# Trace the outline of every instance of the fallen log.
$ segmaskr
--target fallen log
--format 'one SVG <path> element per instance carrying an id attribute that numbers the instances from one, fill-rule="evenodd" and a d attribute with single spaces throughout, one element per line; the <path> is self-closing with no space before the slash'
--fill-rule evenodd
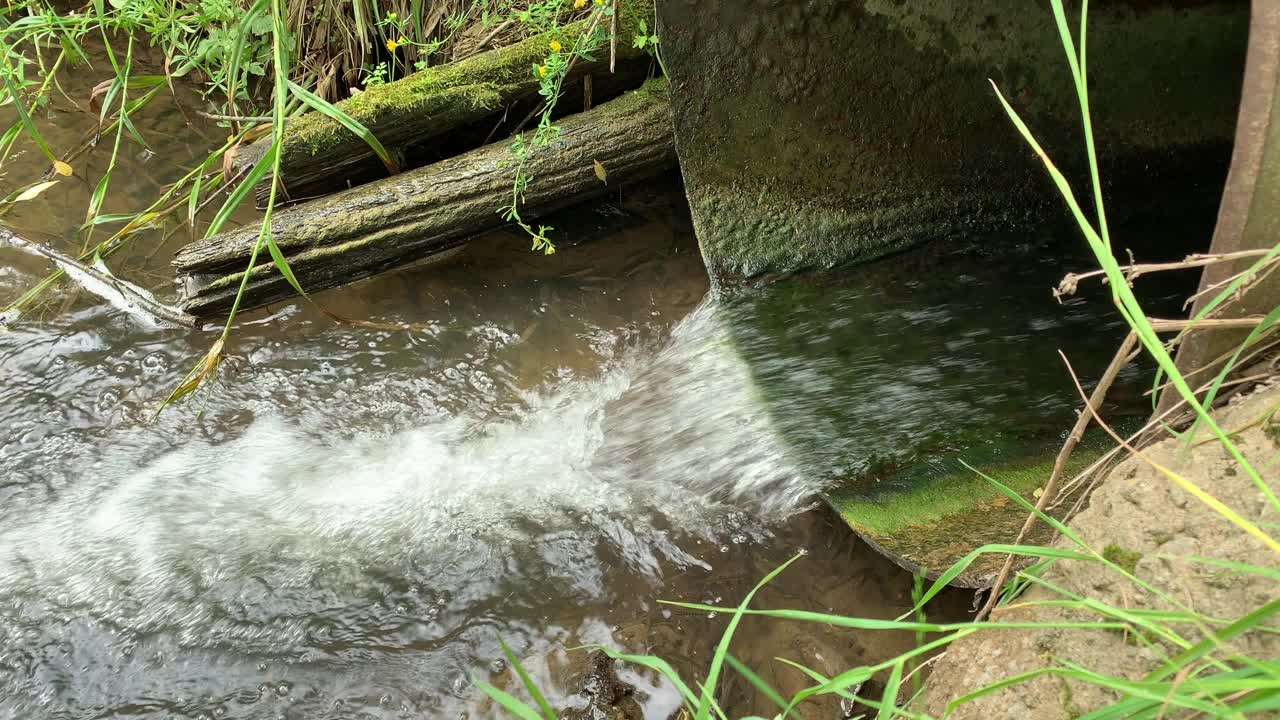
<path id="1" fill-rule="evenodd" d="M 501 141 L 418 169 L 276 212 L 270 230 L 301 284 L 309 292 L 338 286 L 457 247 L 474 235 L 507 224 L 498 210 L 510 203 L 516 169 L 507 141 Z M 656 79 L 611 101 L 561 120 L 559 137 L 547 147 L 532 150 L 525 170 L 531 178 L 519 212 L 527 220 L 608 192 L 619 185 L 648 177 L 675 166 L 676 159 L 665 80 Z M 209 316 L 229 310 L 261 228 L 250 225 L 184 246 L 173 261 L 179 273 L 191 276 L 183 309 L 195 316 Z M 295 293 L 275 269 L 264 249 L 249 281 L 242 307 L 249 308 L 289 297 Z M 596 162 L 605 169 L 607 184 L 597 175 Z"/>
<path id="2" fill-rule="evenodd" d="M 466 128 L 499 114 L 515 103 L 538 99 L 539 82 L 532 69 L 545 62 L 552 39 L 567 48 L 591 28 L 590 20 L 579 20 L 553 31 L 536 35 L 509 46 L 484 52 L 456 62 L 428 68 L 396 81 L 367 87 L 360 93 L 337 103 L 337 107 L 368 128 L 401 165 L 414 154 L 413 149 L 460 128 Z M 325 194 L 389 174 L 366 143 L 333 119 L 318 112 L 310 112 L 289 120 L 281 151 L 281 171 L 285 199 L 302 199 Z M 652 0 L 628 0 L 620 6 L 621 24 L 619 30 L 628 41 L 617 46 L 618 60 L 640 59 L 646 53 L 629 42 L 642 18 L 653 16 Z M 269 136 L 236 153 L 233 163 L 236 172 L 246 170 L 265 154 L 271 143 Z M 568 81 L 608 69 L 609 52 L 597 52 L 594 60 L 574 63 Z M 623 82 L 634 88 L 643 79 L 631 71 Z M 521 120 L 518 116 L 508 118 L 512 125 Z M 510 126 L 499 137 L 516 129 Z"/>

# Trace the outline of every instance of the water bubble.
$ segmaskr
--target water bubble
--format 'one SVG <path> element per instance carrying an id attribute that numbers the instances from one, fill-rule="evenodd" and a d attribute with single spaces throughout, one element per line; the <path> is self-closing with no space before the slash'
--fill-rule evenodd
<path id="1" fill-rule="evenodd" d="M 108 411 L 115 407 L 119 402 L 121 398 L 119 391 L 112 389 L 106 389 L 99 396 L 96 408 L 100 411 Z"/>
<path id="2" fill-rule="evenodd" d="M 506 668 L 506 662 L 502 659 L 496 659 L 489 664 L 491 672 L 495 674 L 503 672 Z"/>
<path id="3" fill-rule="evenodd" d="M 379 699 L 379 704 L 383 706 L 387 706 L 391 704 L 392 698 L 388 695 L 383 694 Z"/>
<path id="4" fill-rule="evenodd" d="M 289 695 L 290 689 L 290 685 L 285 682 L 281 682 L 276 686 L 275 691 L 278 697 L 285 697 Z"/>
<path id="5" fill-rule="evenodd" d="M 167 369 L 169 362 L 169 358 L 165 353 L 157 351 L 146 355 L 141 362 L 144 374 L 149 375 L 155 375 L 160 373 Z"/>
<path id="6" fill-rule="evenodd" d="M 123 363 L 118 363 L 113 366 L 112 370 L 114 374 L 121 375 L 129 375 L 129 366 Z"/>
<path id="7" fill-rule="evenodd" d="M 257 666 L 258 671 L 264 672 L 268 669 L 268 665 L 264 662 L 260 662 Z"/>
<path id="8" fill-rule="evenodd" d="M 728 545 L 724 545 L 720 547 L 720 552 L 724 553 L 728 553 L 730 549 Z"/>
<path id="9" fill-rule="evenodd" d="M 53 364 L 59 367 L 63 366 L 67 363 L 67 359 L 63 356 L 56 356 L 53 360 Z"/>

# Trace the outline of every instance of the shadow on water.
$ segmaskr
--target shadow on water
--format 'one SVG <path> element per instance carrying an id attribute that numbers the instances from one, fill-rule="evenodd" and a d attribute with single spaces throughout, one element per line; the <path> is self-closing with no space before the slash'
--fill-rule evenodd
<path id="1" fill-rule="evenodd" d="M 1096 263 L 1072 227 L 1062 227 L 1031 234 L 958 238 L 823 276 L 782 278 L 737 294 L 719 314 L 779 439 L 802 472 L 823 485 L 825 495 L 859 533 L 906 566 L 934 577 L 979 544 L 1011 541 L 1025 516 L 964 463 L 983 469 L 1027 496 L 1046 481 L 1056 452 L 1076 418 L 1079 397 L 1058 351 L 1064 352 L 1086 387 L 1093 386 L 1129 329 L 1111 305 L 1106 286 L 1087 280 L 1077 294 L 1056 299 L 1051 292 L 1067 272 L 1092 270 Z M 1168 243 L 1168 237 L 1209 237 L 1213 209 L 1192 203 L 1180 216 L 1143 220 L 1119 229 L 1116 236 L 1139 248 L 1142 257 L 1176 257 L 1198 248 Z M 1150 413 L 1149 382 L 1152 368 L 1135 363 L 1123 369 L 1102 412 L 1122 429 Z M 1144 279 L 1138 292 L 1152 316 L 1176 317 L 1195 277 Z M 1082 469 L 1107 446 L 1098 432 L 1074 456 L 1073 472 Z M 981 563 L 960 579 L 981 586 L 986 568 Z"/>

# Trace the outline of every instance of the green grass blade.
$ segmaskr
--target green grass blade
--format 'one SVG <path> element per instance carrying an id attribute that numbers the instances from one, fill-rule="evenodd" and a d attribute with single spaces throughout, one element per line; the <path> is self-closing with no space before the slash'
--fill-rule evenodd
<path id="1" fill-rule="evenodd" d="M 298 294 L 306 297 L 307 295 L 294 274 L 287 260 L 280 249 L 269 229 L 268 228 L 265 240 L 274 264 L 276 268 Z"/>
<path id="2" fill-rule="evenodd" d="M 556 713 L 521 664 L 511 649 L 500 636 L 499 642 L 507 659 L 517 676 L 539 708 L 545 720 L 556 720 Z"/>
<path id="3" fill-rule="evenodd" d="M 787 702 L 777 691 L 752 670 L 738 660 L 731 654 L 727 654 L 725 659 L 728 664 L 762 694 L 786 714 L 787 708 Z"/>
<path id="4" fill-rule="evenodd" d="M 252 167 L 249 172 L 240 183 L 229 195 L 215 215 L 205 233 L 206 238 L 216 235 L 232 214 L 244 201 L 252 190 L 273 167 L 280 147 L 273 143 L 264 155 Z"/>
<path id="5" fill-rule="evenodd" d="M 632 655 L 618 652 L 608 647 L 596 645 L 591 647 L 598 649 L 614 659 L 648 668 L 658 673 L 672 682 L 683 699 L 688 710 L 692 711 L 698 703 L 698 698 L 669 663 L 661 658 L 643 655 Z"/>
<path id="6" fill-rule="evenodd" d="M 475 681 L 475 686 L 510 713 L 522 720 L 544 720 L 539 714 L 526 704 L 509 694 L 485 682 Z"/>
<path id="7" fill-rule="evenodd" d="M 695 720 L 707 720 L 710 716 L 710 710 L 717 683 L 732 637 L 750 602 L 756 593 L 803 555 L 796 555 L 772 571 L 753 587 L 734 612 L 721 638 L 709 667 L 704 689 L 694 715 Z"/>
<path id="8" fill-rule="evenodd" d="M 999 691 L 1054 672 L 1052 668 L 1041 668 L 1002 679 L 956 697 L 949 701 L 943 716 L 948 716 L 961 706 L 972 701 Z"/>
<path id="9" fill-rule="evenodd" d="M 1280 600 L 1274 600 L 1245 615 L 1223 628 L 1213 635 L 1198 642 L 1175 657 L 1159 669 L 1149 674 L 1146 679 L 1150 681 L 1163 679 L 1203 657 L 1221 644 L 1248 631 L 1258 628 L 1267 620 L 1280 611 Z"/>
<path id="10" fill-rule="evenodd" d="M 395 174 L 400 171 L 398 165 L 376 137 L 368 128 L 335 105 L 314 94 L 290 80 L 288 84 L 291 92 L 306 105 L 338 122 L 349 131 L 359 137 L 374 151 L 384 164 L 390 173 Z"/>
<path id="11" fill-rule="evenodd" d="M 6 89 L 13 101 L 13 105 L 18 116 L 21 125 L 51 163 L 57 163 L 58 159 L 49 146 L 30 117 L 8 72 L 3 72 Z M 4 62 L 4 69 L 8 71 L 8 63 L 7 58 Z"/>
<path id="12" fill-rule="evenodd" d="M 877 714 L 877 720 L 889 720 L 898 715 L 897 708 L 897 699 L 905 662 L 897 662 L 893 667 L 885 686 L 882 698 L 882 704 Z"/>
<path id="13" fill-rule="evenodd" d="M 1147 351 L 1163 370 L 1179 393 L 1200 419 L 1208 425 L 1227 451 L 1274 508 L 1280 510 L 1280 500 L 1204 407 L 1179 371 L 1134 295 L 1107 242 L 1094 230 L 1081 210 L 1069 183 L 1051 160 L 1017 113 L 992 81 L 999 102 L 1017 129 L 1045 166 L 1107 276 L 1117 308 L 1136 334 Z M 1078 83 L 1079 74 L 1074 54 L 1069 52 L 1069 60 Z M 1056 13 L 1060 7 L 1060 0 L 1054 0 Z M 1081 95 L 1081 102 L 1087 106 L 1087 97 Z M 1069 31 L 1063 43 L 1069 46 Z M 1217 510 L 1221 506 L 1210 506 Z"/>
<path id="14" fill-rule="evenodd" d="M 1216 566 L 1246 574 L 1258 575 L 1275 581 L 1280 582 L 1280 570 L 1248 564 L 1207 557 L 1195 556 L 1175 556 L 1158 553 L 1152 557 L 1173 560 L 1182 560 Z"/>

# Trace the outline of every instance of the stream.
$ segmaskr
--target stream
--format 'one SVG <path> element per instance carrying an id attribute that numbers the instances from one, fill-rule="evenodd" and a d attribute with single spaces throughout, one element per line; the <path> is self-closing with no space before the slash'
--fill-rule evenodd
<path id="1" fill-rule="evenodd" d="M 705 668 L 726 618 L 663 607 L 661 599 L 734 605 L 763 575 L 798 553 L 806 555 L 759 596 L 758 604 L 891 619 L 911 607 L 912 576 L 870 549 L 814 498 L 830 480 L 775 428 L 858 398 L 830 385 L 831 373 L 804 352 L 750 359 L 733 307 L 711 297 L 677 178 L 668 178 L 557 218 L 561 248 L 553 257 L 530 255 L 524 237 L 502 231 L 476 240 L 447 265 L 407 269 L 314 298 L 329 313 L 406 326 L 380 330 L 335 322 L 305 301 L 283 303 L 239 317 L 218 382 L 157 415 L 158 405 L 217 336 L 216 324 L 197 332 L 149 326 L 66 284 L 55 284 L 38 307 L 0 333 L 0 718 L 400 718 L 501 716 L 472 684 L 477 679 L 513 689 L 498 639 L 507 641 L 558 707 L 586 709 L 578 690 L 591 643 L 664 656 L 690 680 Z M 1028 301 L 1011 315 L 988 315 L 980 295 L 942 315 L 908 304 L 877 308 L 884 327 L 910 324 L 923 345 L 945 346 L 961 317 L 964 331 L 1018 347 L 1038 333 L 1069 336 L 1108 307 L 1057 306 L 1047 292 L 1062 264 L 1045 262 L 1039 271 L 1010 276 Z M 137 211 L 227 132 L 193 114 L 198 98 L 164 96 L 135 120 L 150 148 L 125 143 L 106 212 Z M 910 633 L 841 632 L 752 620 L 743 625 L 733 652 L 781 689 L 796 691 L 803 681 L 771 659 L 780 655 L 834 672 L 914 647 Z M 881 375 L 898 347 L 885 332 L 848 366 L 878 386 L 893 385 L 902 437 L 885 432 L 889 445 L 910 449 L 909 421 L 965 389 L 961 374 L 932 396 L 948 366 L 927 352 L 911 357 L 913 374 Z M 106 169 L 108 145 L 76 163 L 76 175 L 8 214 L 5 223 L 27 237 L 72 253 L 92 186 Z M 145 233 L 109 261 L 114 271 L 171 298 L 168 258 L 191 231 Z M 618 670 L 643 718 L 666 720 L 681 702 L 671 684 L 633 666 Z M 14 299 L 52 269 L 44 260 L 0 247 L 0 298 Z M 42 119 L 51 146 L 69 148 L 91 131 L 96 116 L 56 100 Z M 980 379 L 987 396 L 1016 404 L 1031 391 L 1014 382 L 1007 398 L 992 380 L 1032 365 L 1058 372 L 1051 347 L 1042 354 L 992 369 Z M 803 391 L 765 413 L 756 383 L 763 369 L 785 372 Z M 44 157 L 21 142 L 5 183 L 31 182 L 45 167 Z M 726 678 L 726 704 L 739 714 L 768 712 L 740 677 Z M 813 351 L 838 332 L 778 312 Z M 971 597 L 947 593 L 929 608 L 932 618 L 965 618 Z M 821 293 L 828 319 L 859 306 L 858 294 Z M 1054 422 L 1072 405 L 1060 396 L 1042 401 Z M 1114 346 L 1115 323 L 1096 342 L 1099 354 Z M 1043 244 L 1037 238 L 1025 247 L 1031 267 Z"/>

